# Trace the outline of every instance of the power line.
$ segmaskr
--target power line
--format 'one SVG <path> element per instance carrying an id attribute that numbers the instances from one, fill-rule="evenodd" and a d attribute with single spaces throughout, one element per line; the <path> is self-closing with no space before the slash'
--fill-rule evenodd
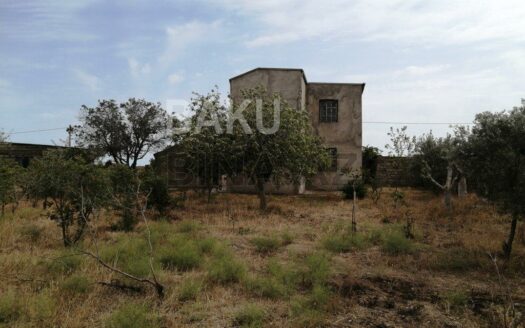
<path id="1" fill-rule="evenodd" d="M 399 122 L 379 121 L 364 121 L 361 123 L 366 124 L 382 124 L 403 125 L 472 125 L 475 123 L 469 122 L 418 122 Z"/>
<path id="2" fill-rule="evenodd" d="M 33 130 L 19 131 L 7 133 L 10 135 L 17 134 L 33 133 L 40 132 L 47 132 L 51 131 L 64 130 L 68 128 L 69 127 L 64 127 L 60 128 L 53 128 L 47 129 Z"/>
<path id="3" fill-rule="evenodd" d="M 405 122 L 383 121 L 363 121 L 362 124 L 381 124 L 404 125 L 472 125 L 475 123 L 469 122 Z M 48 132 L 68 129 L 68 127 L 61 127 L 59 128 L 54 128 L 34 130 L 19 131 L 7 133 L 10 135 L 19 134 L 33 133 L 42 132 Z"/>

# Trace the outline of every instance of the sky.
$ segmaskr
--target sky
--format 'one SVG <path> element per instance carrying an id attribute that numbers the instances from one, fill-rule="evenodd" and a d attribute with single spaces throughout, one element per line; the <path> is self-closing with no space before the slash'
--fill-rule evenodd
<path id="1" fill-rule="evenodd" d="M 392 124 L 375 124 L 370 122 L 426 122 L 455 123 L 472 122 L 477 112 L 509 109 L 520 104 L 525 95 L 525 3 L 521 0 L 484 1 L 456 0 L 357 0 L 351 1 L 275 0 L 263 1 L 241 0 L 182 1 L 100 0 L 25 0 L 0 0 L 0 130 L 9 133 L 12 141 L 60 145 L 66 138 L 65 126 L 77 123 L 81 105 L 95 106 L 98 99 L 115 99 L 121 102 L 133 96 L 162 103 L 168 111 L 182 111 L 194 92 L 205 93 L 217 85 L 222 93 L 228 94 L 228 78 L 256 67 L 279 67 L 304 68 L 308 81 L 366 83 L 363 98 L 363 144 L 382 148 L 388 142 L 387 131 Z M 450 130 L 449 125 L 409 125 L 408 133 L 416 135 L 432 130 L 442 136 Z M 52 130 L 30 133 L 17 133 L 29 130 Z"/>

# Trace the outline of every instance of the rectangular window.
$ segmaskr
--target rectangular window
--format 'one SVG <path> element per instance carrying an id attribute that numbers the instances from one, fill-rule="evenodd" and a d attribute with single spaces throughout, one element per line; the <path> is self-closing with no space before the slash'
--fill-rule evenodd
<path id="1" fill-rule="evenodd" d="M 332 171 L 337 171 L 337 148 L 327 148 L 331 162 L 330 163 L 329 170 Z"/>
<path id="2" fill-rule="evenodd" d="M 319 103 L 319 116 L 320 122 L 328 123 L 337 122 L 338 120 L 338 100 L 320 100 Z"/>

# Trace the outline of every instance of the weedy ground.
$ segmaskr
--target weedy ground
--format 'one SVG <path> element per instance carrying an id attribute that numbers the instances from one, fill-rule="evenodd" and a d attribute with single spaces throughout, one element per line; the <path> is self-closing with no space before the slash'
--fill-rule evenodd
<path id="1" fill-rule="evenodd" d="M 113 231 L 116 215 L 103 211 L 94 223 L 94 227 L 77 248 L 64 249 L 57 225 L 46 218 L 45 211 L 28 205 L 0 219 L 0 326 L 11 327 L 435 327 L 513 327 L 522 327 L 525 314 L 525 243 L 522 225 L 519 229 L 512 259 L 507 262 L 500 259 L 499 250 L 509 228 L 509 218 L 496 212 L 493 206 L 472 196 L 455 200 L 453 212 L 446 212 L 440 197 L 431 193 L 407 189 L 405 203 L 395 206 L 387 189 L 376 205 L 369 198 L 357 202 L 357 233 L 351 233 L 351 202 L 342 199 L 340 193 L 314 193 L 297 196 L 270 196 L 270 209 L 262 215 L 258 210 L 258 201 L 255 195 L 218 194 L 210 203 L 195 194 L 190 195 L 182 207 L 161 218 L 148 214 L 154 257 L 153 263 L 158 279 L 166 286 L 165 297 L 160 301 L 152 288 L 129 280 L 99 265 L 92 259 L 80 254 L 80 248 L 97 252 L 104 261 L 137 276 L 150 276 L 149 248 L 146 225 L 140 222 L 133 232 Z M 413 221 L 413 239 L 406 239 L 406 221 Z"/>

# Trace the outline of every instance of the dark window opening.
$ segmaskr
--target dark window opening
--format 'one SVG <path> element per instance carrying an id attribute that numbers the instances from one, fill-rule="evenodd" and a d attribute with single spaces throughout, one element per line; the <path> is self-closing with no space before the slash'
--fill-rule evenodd
<path id="1" fill-rule="evenodd" d="M 338 100 L 320 100 L 319 103 L 319 116 L 320 122 L 330 123 L 339 121 L 338 120 Z"/>
<path id="2" fill-rule="evenodd" d="M 337 148 L 327 148 L 328 153 L 331 161 L 330 162 L 329 171 L 337 171 Z"/>

